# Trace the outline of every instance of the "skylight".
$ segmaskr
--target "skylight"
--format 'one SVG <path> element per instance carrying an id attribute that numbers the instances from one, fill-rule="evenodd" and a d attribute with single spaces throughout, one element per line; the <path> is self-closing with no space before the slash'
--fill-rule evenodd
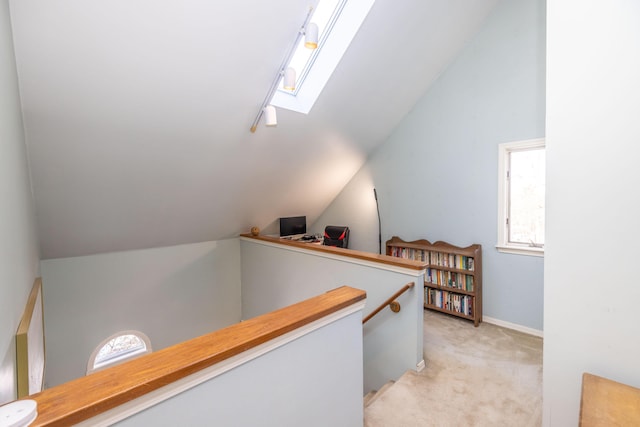
<path id="1" fill-rule="evenodd" d="M 278 88 L 271 101 L 272 105 L 306 114 L 310 111 L 367 15 L 376 0 L 360 0 L 356 1 L 338 0 L 320 0 L 311 20 L 319 26 L 319 42 L 318 49 L 312 50 L 304 48 L 304 40 L 300 41 L 289 64 L 298 72 L 296 91 L 289 91 Z"/>
<path id="2" fill-rule="evenodd" d="M 283 88 L 282 78 L 278 87 L 280 92 L 290 95 L 296 95 L 303 84 L 306 76 L 316 57 L 322 49 L 324 42 L 329 35 L 334 24 L 347 0 L 320 0 L 312 16 L 312 22 L 318 26 L 319 40 L 317 49 L 311 49 L 305 48 L 304 44 L 305 40 L 301 38 L 298 43 L 296 50 L 289 64 L 292 67 L 296 70 L 299 76 L 297 80 L 297 86 L 294 91 L 290 91 Z"/>

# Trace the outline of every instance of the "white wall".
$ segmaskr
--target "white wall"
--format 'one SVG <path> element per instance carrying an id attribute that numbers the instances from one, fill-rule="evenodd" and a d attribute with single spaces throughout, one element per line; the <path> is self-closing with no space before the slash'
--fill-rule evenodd
<path id="1" fill-rule="evenodd" d="M 383 243 L 394 234 L 408 240 L 420 239 L 443 240 L 461 246 L 477 243 L 483 246 L 483 315 L 537 330 L 543 330 L 543 258 L 498 253 L 495 248 L 497 233 L 498 143 L 544 137 L 545 92 L 545 0 L 505 0 L 500 3 L 487 19 L 480 31 L 419 101 L 382 147 L 371 155 L 367 163 L 314 225 L 315 229 L 331 222 L 351 226 L 352 248 L 378 252 L 378 231 L 372 188 L 377 188 L 382 220 Z"/>
<path id="2" fill-rule="evenodd" d="M 45 260 L 41 262 L 45 308 L 47 362 L 46 367 L 46 386 L 53 386 L 84 375 L 89 355 L 101 341 L 119 331 L 131 329 L 143 331 L 150 339 L 153 349 L 157 350 L 240 321 L 240 253 L 238 239 L 62 259 Z"/>
<path id="3" fill-rule="evenodd" d="M 226 373 L 121 422 L 117 426 L 189 426 L 210 425 L 230 427 L 259 426 L 271 426 L 292 427 L 363 426 L 362 385 L 362 312 L 358 311 L 297 339 Z"/>
<path id="4" fill-rule="evenodd" d="M 544 426 L 577 426 L 579 411 L 581 376 L 586 371 L 640 388 L 640 334 L 638 330 L 640 323 L 640 284 L 638 278 L 638 220 L 640 216 L 640 170 L 638 163 L 640 154 L 640 2 L 629 0 L 598 1 L 548 0 L 547 117 L 547 241 L 545 271 Z"/>
<path id="5" fill-rule="evenodd" d="M 38 275 L 39 248 L 35 226 L 34 213 L 22 120 L 8 2 L 4 0 L 0 0 L 0 250 L 0 405 L 16 398 L 15 343 L 15 334 L 29 293 L 35 279 Z"/>
<path id="6" fill-rule="evenodd" d="M 266 244 L 258 240 L 241 239 L 242 267 L 242 302 L 243 318 L 250 318 L 300 301 L 344 285 L 365 290 L 368 298 L 362 314 L 367 315 L 408 282 L 422 283 L 425 277 L 420 272 L 394 271 L 384 269 L 378 265 L 364 265 L 347 257 L 327 257 L 317 252 L 297 250 L 287 246 Z M 370 320 L 364 327 L 364 393 L 378 389 L 389 380 L 397 380 L 406 370 L 415 369 L 423 359 L 423 288 L 418 285 L 397 298 L 403 309 L 395 315 L 387 308 Z"/>

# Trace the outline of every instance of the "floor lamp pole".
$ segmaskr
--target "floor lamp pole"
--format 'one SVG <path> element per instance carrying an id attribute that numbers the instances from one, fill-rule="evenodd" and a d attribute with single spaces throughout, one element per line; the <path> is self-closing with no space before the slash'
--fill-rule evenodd
<path id="1" fill-rule="evenodd" d="M 379 207 L 377 193 L 375 187 L 373 190 L 376 203 L 378 219 L 379 231 L 379 253 L 382 254 L 381 232 L 381 224 Z"/>

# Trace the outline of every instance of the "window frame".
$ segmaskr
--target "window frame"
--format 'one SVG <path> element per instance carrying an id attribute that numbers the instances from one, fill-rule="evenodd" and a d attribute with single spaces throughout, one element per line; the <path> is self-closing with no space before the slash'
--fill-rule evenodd
<path id="1" fill-rule="evenodd" d="M 125 330 L 113 334 L 100 342 L 92 352 L 88 360 L 86 374 L 89 374 L 134 359 L 138 357 L 152 352 L 151 342 L 147 335 L 139 331 L 133 330 Z M 146 348 L 129 351 L 121 355 L 114 356 L 96 365 L 96 359 L 101 349 L 111 341 L 121 336 L 125 336 L 126 335 L 131 335 L 135 336 L 143 342 Z"/>
<path id="2" fill-rule="evenodd" d="M 543 257 L 544 255 L 544 247 L 532 246 L 510 242 L 508 240 L 509 233 L 507 220 L 509 217 L 509 189 L 507 173 L 509 169 L 509 156 L 512 152 L 538 149 L 542 149 L 546 150 L 545 137 L 535 139 L 502 143 L 498 145 L 499 158 L 498 163 L 499 174 L 498 177 L 498 242 L 496 245 L 498 252 Z"/>

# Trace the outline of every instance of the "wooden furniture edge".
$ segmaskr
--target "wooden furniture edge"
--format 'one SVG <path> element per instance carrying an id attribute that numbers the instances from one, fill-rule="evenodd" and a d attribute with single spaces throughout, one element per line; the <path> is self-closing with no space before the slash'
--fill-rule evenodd
<path id="1" fill-rule="evenodd" d="M 16 355 L 17 377 L 17 394 L 19 398 L 29 395 L 29 365 L 28 342 L 28 332 L 30 328 L 33 315 L 38 295 L 42 293 L 42 281 L 39 276 L 35 280 L 27 300 L 23 314 L 16 333 Z M 40 385 L 42 390 L 43 384 Z"/>
<path id="2" fill-rule="evenodd" d="M 323 294 L 275 311 L 256 317 L 149 354 L 120 365 L 114 366 L 27 397 L 37 402 L 38 417 L 31 426 L 64 426 L 76 424 L 216 364 L 361 301 L 366 298 L 366 293 L 361 290 L 344 286 Z"/>
<path id="3" fill-rule="evenodd" d="M 424 270 L 428 264 L 419 261 L 409 260 L 384 255 L 349 249 L 293 241 L 280 238 L 260 235 L 256 236 L 249 234 L 241 234 L 241 237 L 263 241 L 308 250 L 337 255 L 376 263 L 418 271 Z"/>
<path id="4" fill-rule="evenodd" d="M 24 312 L 17 330 L 17 334 L 26 334 L 29 328 L 31 320 L 31 316 L 35 307 L 35 303 L 37 298 L 38 292 L 41 292 L 41 285 L 42 283 L 41 278 L 36 278 L 33 285 L 31 290 L 26 304 Z"/>
<path id="5" fill-rule="evenodd" d="M 640 425 L 640 389 L 635 387 L 592 374 L 584 372 L 582 376 L 579 427 L 589 427 L 605 425 Z"/>
<path id="6" fill-rule="evenodd" d="M 432 304 L 429 304 L 425 303 L 423 308 L 426 308 L 454 316 L 466 319 L 472 321 L 476 322 L 475 321 L 474 317 L 458 312 L 452 310 L 448 310 L 443 308 L 438 307 Z"/>
<path id="7" fill-rule="evenodd" d="M 414 249 L 424 249 L 424 246 L 432 246 L 429 250 L 435 252 L 449 252 L 454 251 L 459 252 L 463 255 L 468 256 L 473 256 L 477 250 L 481 250 L 481 244 L 474 244 L 464 247 L 454 245 L 444 241 L 431 242 L 425 239 L 421 239 L 412 241 L 405 241 L 401 238 L 397 236 L 394 236 L 386 242 L 386 245 L 407 247 Z"/>

